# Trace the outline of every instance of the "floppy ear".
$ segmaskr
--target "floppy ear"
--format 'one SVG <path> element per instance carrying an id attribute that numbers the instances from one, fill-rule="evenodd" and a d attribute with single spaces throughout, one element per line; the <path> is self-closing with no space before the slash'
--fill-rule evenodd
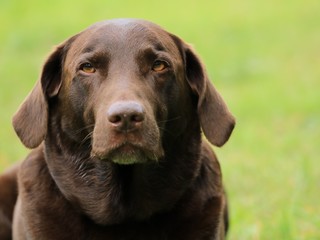
<path id="1" fill-rule="evenodd" d="M 48 116 L 48 99 L 52 98 L 58 94 L 61 85 L 62 79 L 61 80 L 62 65 L 65 49 L 65 44 L 62 44 L 49 56 L 43 68 L 40 80 L 38 80 L 35 86 L 18 109 L 13 118 L 13 126 L 18 136 L 24 145 L 29 148 L 36 148 L 44 140 L 47 132 Z"/>
<path id="2" fill-rule="evenodd" d="M 201 126 L 204 133 L 207 139 L 213 144 L 220 147 L 228 140 L 231 134 L 235 124 L 235 119 L 229 111 L 227 106 L 221 96 L 214 87 L 210 81 L 207 74 L 205 69 L 199 58 L 190 47 L 185 44 L 184 50 L 185 64 L 185 69 L 188 82 L 193 92 L 197 95 L 198 99 L 198 103 L 197 108 Z"/>

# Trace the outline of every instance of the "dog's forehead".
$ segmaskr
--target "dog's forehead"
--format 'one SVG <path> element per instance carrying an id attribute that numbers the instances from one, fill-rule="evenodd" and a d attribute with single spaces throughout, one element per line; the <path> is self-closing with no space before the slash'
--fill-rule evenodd
<path id="1" fill-rule="evenodd" d="M 137 26 L 148 28 L 152 28 L 155 30 L 164 31 L 164 29 L 158 25 L 149 21 L 140 19 L 113 19 L 111 20 L 107 20 L 95 23 L 88 27 L 87 29 L 93 29 L 101 27 L 114 27 L 118 29 L 124 28 L 122 29 L 128 29 L 128 30 Z"/>
<path id="2" fill-rule="evenodd" d="M 157 48 L 172 49 L 176 48 L 176 47 L 169 33 L 156 24 L 144 20 L 130 19 L 117 19 L 115 20 L 110 20 L 96 23 L 79 34 L 76 40 L 72 45 L 73 50 L 77 52 L 86 52 L 102 48 L 110 50 L 118 49 L 137 49 L 145 47 L 153 46 Z"/>

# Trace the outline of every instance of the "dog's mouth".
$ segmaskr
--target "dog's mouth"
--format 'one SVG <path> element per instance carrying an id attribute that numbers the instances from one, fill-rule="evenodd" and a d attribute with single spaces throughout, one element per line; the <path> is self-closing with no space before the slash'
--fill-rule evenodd
<path id="1" fill-rule="evenodd" d="M 125 131 L 118 126 L 124 127 L 123 124 L 117 122 L 115 118 L 107 121 L 104 115 L 99 114 L 96 120 L 92 136 L 92 143 L 91 156 L 96 157 L 102 160 L 124 165 L 141 163 L 152 162 L 156 162 L 164 156 L 164 150 L 162 145 L 161 136 L 158 126 L 153 117 L 144 116 L 143 121 L 136 124 L 136 119 L 126 119 L 132 125 L 130 131 Z M 120 117 L 118 121 L 122 120 Z"/>
<path id="2" fill-rule="evenodd" d="M 138 164 L 157 161 L 159 157 L 158 155 L 142 147 L 135 144 L 129 143 L 124 143 L 119 146 L 115 147 L 112 149 L 104 156 L 99 157 L 101 160 L 110 161 L 117 164 L 124 165 Z"/>

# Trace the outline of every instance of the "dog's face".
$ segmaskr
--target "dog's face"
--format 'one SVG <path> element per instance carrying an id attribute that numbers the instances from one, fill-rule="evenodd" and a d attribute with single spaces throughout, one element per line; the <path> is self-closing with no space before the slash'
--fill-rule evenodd
<path id="1" fill-rule="evenodd" d="M 61 120 L 66 131 L 70 137 L 74 137 L 78 131 L 80 140 L 85 137 L 82 133 L 87 134 L 92 133 L 92 155 L 102 159 L 107 159 L 120 164 L 129 164 L 157 160 L 163 156 L 164 152 L 161 141 L 166 121 L 177 118 L 185 118 L 182 107 L 190 94 L 183 95 L 187 90 L 183 74 L 183 62 L 178 49 L 170 36 L 156 27 L 127 21 L 116 21 L 97 24 L 81 34 L 75 39 L 66 55 L 63 70 L 63 82 L 58 95 L 59 103 L 65 114 L 61 114 Z M 92 126 L 84 131 L 79 131 L 84 126 Z M 152 32 L 154 28 L 158 30 L 156 34 Z"/>
<path id="2" fill-rule="evenodd" d="M 199 120 L 205 134 L 211 143 L 220 146 L 226 142 L 234 126 L 234 120 L 222 99 L 209 81 L 200 61 L 187 44 L 154 24 L 139 20 L 115 20 L 98 23 L 94 25 L 60 45 L 47 61 L 42 72 L 41 79 L 15 116 L 13 123 L 19 137 L 26 146 L 33 148 L 40 144 L 46 137 L 50 126 L 55 125 L 58 129 L 75 142 L 80 144 L 86 141 L 90 141 L 91 147 L 91 156 L 121 164 L 132 164 L 158 160 L 164 156 L 163 137 L 167 133 L 173 138 L 182 134 L 186 129 L 188 122 L 192 119 Z"/>

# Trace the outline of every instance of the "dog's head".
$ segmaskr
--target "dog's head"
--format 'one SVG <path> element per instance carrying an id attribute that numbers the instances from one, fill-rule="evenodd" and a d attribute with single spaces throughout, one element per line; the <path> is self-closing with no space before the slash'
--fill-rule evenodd
<path id="1" fill-rule="evenodd" d="M 195 119 L 199 121 L 206 137 L 214 145 L 221 146 L 227 141 L 232 131 L 235 122 L 226 105 L 219 94 L 210 82 L 203 65 L 191 47 L 175 36 L 167 32 L 158 26 L 149 22 L 140 20 L 112 20 L 98 23 L 64 42 L 50 55 L 43 68 L 41 77 L 32 91 L 20 107 L 13 119 L 14 128 L 24 145 L 30 148 L 35 148 L 48 137 L 48 131 L 54 126 L 59 129 L 59 133 L 79 144 L 90 140 L 91 148 L 91 155 L 103 159 L 108 159 L 119 164 L 129 164 L 159 159 L 164 155 L 163 142 L 163 135 L 167 133 L 174 138 L 187 131 L 188 121 Z M 169 122 L 174 129 L 166 129 Z M 193 114 L 198 116 L 189 117 Z"/>

